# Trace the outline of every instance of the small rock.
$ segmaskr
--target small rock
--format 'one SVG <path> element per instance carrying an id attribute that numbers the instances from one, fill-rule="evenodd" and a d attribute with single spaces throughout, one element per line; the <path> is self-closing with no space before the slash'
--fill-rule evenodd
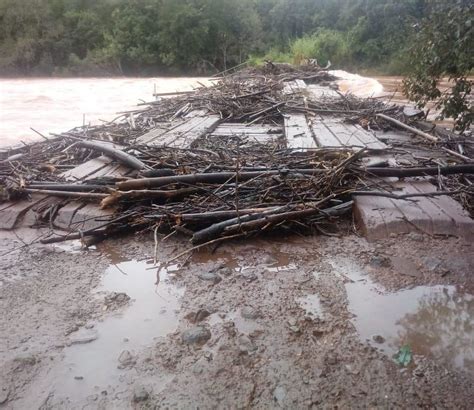
<path id="1" fill-rule="evenodd" d="M 196 311 L 195 320 L 196 324 L 198 322 L 204 321 L 203 320 L 210 316 L 210 312 L 204 309 L 200 309 L 197 313 Z"/>
<path id="2" fill-rule="evenodd" d="M 429 256 L 422 258 L 423 265 L 430 271 L 432 272 L 436 270 L 441 264 L 442 263 L 441 259 L 434 257 Z"/>
<path id="3" fill-rule="evenodd" d="M 85 378 L 82 376 L 74 376 L 74 379 L 77 380 L 82 380 Z"/>
<path id="4" fill-rule="evenodd" d="M 183 331 L 181 336 L 182 340 L 185 344 L 203 344 L 208 341 L 211 337 L 211 332 L 206 328 L 202 326 L 197 326 L 190 328 Z"/>
<path id="5" fill-rule="evenodd" d="M 370 266 L 377 268 L 380 267 L 389 267 L 391 266 L 391 262 L 390 259 L 384 256 L 375 256 L 369 261 Z"/>
<path id="6" fill-rule="evenodd" d="M 424 377 L 424 373 L 423 370 L 419 369 L 417 369 L 414 371 L 414 375 L 421 378 L 422 377 Z"/>
<path id="7" fill-rule="evenodd" d="M 142 402 L 148 400 L 149 396 L 149 392 L 142 386 L 137 386 L 134 388 L 133 397 L 133 402 L 137 403 Z"/>
<path id="8" fill-rule="evenodd" d="M 238 344 L 240 352 L 245 353 L 251 353 L 257 350 L 257 348 L 252 342 L 249 337 L 245 335 L 241 335 L 238 339 Z"/>
<path id="9" fill-rule="evenodd" d="M 374 342 L 381 344 L 385 342 L 385 338 L 383 336 L 379 335 L 374 335 L 372 338 Z"/>
<path id="10" fill-rule="evenodd" d="M 207 360 L 206 358 L 201 357 L 200 359 L 196 361 L 192 367 L 192 370 L 193 374 L 198 375 L 202 374 L 206 366 Z"/>
<path id="11" fill-rule="evenodd" d="M 324 335 L 324 331 L 320 330 L 315 330 L 317 329 L 313 330 L 313 332 L 312 332 L 314 336 L 318 338 L 323 336 Z"/>
<path id="12" fill-rule="evenodd" d="M 241 273 L 241 277 L 245 279 L 248 282 L 252 282 L 258 279 L 257 275 L 255 273 L 246 271 L 244 271 Z"/>
<path id="13" fill-rule="evenodd" d="M 424 238 L 422 234 L 414 232 L 412 232 L 407 235 L 407 238 L 413 241 L 419 242 L 423 242 L 424 240 Z"/>
<path id="14" fill-rule="evenodd" d="M 123 350 L 125 351 L 122 351 L 118 359 L 119 363 L 118 368 L 120 369 L 124 369 L 130 367 L 131 367 L 136 364 L 136 358 L 127 350 Z"/>
<path id="15" fill-rule="evenodd" d="M 241 316 L 246 319 L 252 319 L 252 320 L 256 319 L 260 317 L 260 315 L 259 311 L 251 307 L 247 306 L 241 309 Z"/>
<path id="16" fill-rule="evenodd" d="M 16 368 L 21 367 L 34 366 L 38 361 L 36 357 L 32 355 L 27 355 L 29 356 L 18 356 L 14 358 L 14 362 L 16 363 L 18 367 Z"/>
<path id="17" fill-rule="evenodd" d="M 223 267 L 219 269 L 219 273 L 225 276 L 231 276 L 235 272 L 232 268 L 228 267 Z"/>
<path id="18" fill-rule="evenodd" d="M 117 308 L 125 305 L 128 304 L 131 298 L 125 293 L 121 292 L 112 292 L 104 298 L 104 303 L 107 308 L 113 307 Z"/>
<path id="19" fill-rule="evenodd" d="M 338 363 L 338 359 L 336 355 L 331 353 L 328 353 L 325 358 L 325 362 L 329 365 L 336 365 Z"/>
<path id="20" fill-rule="evenodd" d="M 96 394 L 92 394 L 94 395 L 91 395 L 86 398 L 88 402 L 96 402 L 98 400 L 99 396 Z"/>
<path id="21" fill-rule="evenodd" d="M 202 272 L 198 274 L 198 277 L 202 280 L 212 282 L 215 284 L 219 283 L 222 279 L 217 273 L 213 272 Z"/>
<path id="22" fill-rule="evenodd" d="M 281 406 L 283 407 L 284 405 L 284 401 L 286 397 L 287 393 L 285 388 L 281 386 L 277 386 L 274 390 L 273 393 L 273 397 L 276 402 Z"/>
<path id="23" fill-rule="evenodd" d="M 85 344 L 89 343 L 98 339 L 98 334 L 96 331 L 92 332 L 84 332 L 78 331 L 77 334 L 73 335 L 69 340 L 69 344 L 73 345 L 78 344 Z"/>

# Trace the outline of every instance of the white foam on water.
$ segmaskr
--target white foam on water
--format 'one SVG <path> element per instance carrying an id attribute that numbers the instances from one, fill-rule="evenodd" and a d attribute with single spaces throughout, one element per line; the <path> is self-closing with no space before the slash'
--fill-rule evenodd
<path id="1" fill-rule="evenodd" d="M 384 94 L 384 88 L 382 84 L 375 79 L 358 75 L 341 70 L 331 70 L 329 73 L 339 78 L 337 83 L 341 92 L 354 94 L 355 96 L 363 98 L 370 97 L 377 97 Z"/>

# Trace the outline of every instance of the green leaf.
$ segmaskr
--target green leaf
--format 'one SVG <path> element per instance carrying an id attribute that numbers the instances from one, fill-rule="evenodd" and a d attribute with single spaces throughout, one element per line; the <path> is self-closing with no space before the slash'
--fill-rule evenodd
<path id="1" fill-rule="evenodd" d="M 411 349 L 409 345 L 405 345 L 400 348 L 395 358 L 395 362 L 402 366 L 406 366 L 411 362 L 412 358 L 412 353 Z"/>

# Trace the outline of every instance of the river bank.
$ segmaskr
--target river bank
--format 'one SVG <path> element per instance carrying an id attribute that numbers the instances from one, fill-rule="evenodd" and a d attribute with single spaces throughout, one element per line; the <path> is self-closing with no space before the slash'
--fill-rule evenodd
<path id="1" fill-rule="evenodd" d="M 152 236 L 124 237 L 85 253 L 69 248 L 36 245 L 20 248 L 21 240 L 28 241 L 28 232 L 15 239 L 2 238 L 2 252 L 11 251 L 1 262 L 2 345 L 1 356 L 3 408 L 81 408 L 216 407 L 294 407 L 355 406 L 426 407 L 437 406 L 462 408 L 474 399 L 472 318 L 474 310 L 472 246 L 453 239 L 434 240 L 422 235 L 399 236 L 371 244 L 353 234 L 343 238 L 283 236 L 226 244 L 215 252 L 199 251 L 183 264 L 149 270 L 153 257 L 154 242 Z M 157 258 L 164 261 L 187 245 L 175 240 L 160 242 Z M 415 355 L 406 369 L 396 364 L 392 356 L 407 343 Z"/>

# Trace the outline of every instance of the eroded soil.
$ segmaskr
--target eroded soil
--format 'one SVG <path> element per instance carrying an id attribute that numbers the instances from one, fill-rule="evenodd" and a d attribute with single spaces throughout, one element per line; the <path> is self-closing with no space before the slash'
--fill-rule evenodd
<path id="1" fill-rule="evenodd" d="M 431 407 L 468 408 L 474 401 L 474 247 L 454 238 L 436 239 L 416 234 L 404 235 L 371 244 L 351 233 L 344 237 L 319 237 L 277 236 L 231 243 L 165 264 L 169 259 L 190 246 L 182 239 L 170 239 L 157 245 L 157 265 L 154 269 L 154 238 L 143 235 L 113 240 L 95 250 L 79 251 L 72 246 L 21 246 L 28 233 L 1 235 L 0 298 L 2 313 L 0 321 L 0 409 L 40 408 L 220 408 Z M 403 368 L 392 358 L 404 344 L 414 353 L 409 365 Z"/>

